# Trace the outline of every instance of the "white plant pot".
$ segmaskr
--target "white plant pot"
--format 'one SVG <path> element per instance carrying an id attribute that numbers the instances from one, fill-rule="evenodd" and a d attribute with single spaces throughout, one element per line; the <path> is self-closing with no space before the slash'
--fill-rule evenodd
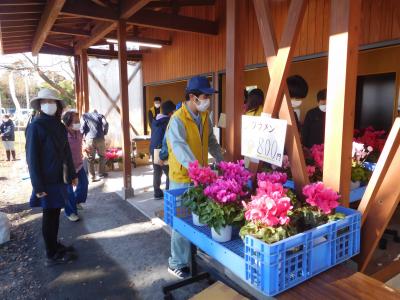
<path id="1" fill-rule="evenodd" d="M 351 181 L 350 185 L 350 189 L 352 190 L 356 189 L 360 187 L 360 181 L 354 181 L 356 182 Z"/>
<path id="2" fill-rule="evenodd" d="M 227 242 L 231 240 L 232 236 L 232 226 L 230 225 L 223 227 L 220 230 L 220 234 L 217 233 L 214 229 L 215 228 L 211 228 L 212 239 L 218 242 Z"/>
<path id="3" fill-rule="evenodd" d="M 197 226 L 205 226 L 206 224 L 201 223 L 199 219 L 199 216 L 196 214 L 192 212 L 192 216 L 193 224 Z"/>

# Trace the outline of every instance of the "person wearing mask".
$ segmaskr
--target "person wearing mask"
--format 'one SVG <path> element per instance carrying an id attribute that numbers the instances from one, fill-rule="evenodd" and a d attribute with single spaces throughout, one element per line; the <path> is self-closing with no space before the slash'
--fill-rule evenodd
<path id="1" fill-rule="evenodd" d="M 86 147 L 88 150 L 89 171 L 91 178 L 92 182 L 97 181 L 95 170 L 95 165 L 96 151 L 99 157 L 99 177 L 106 177 L 109 175 L 105 171 L 105 137 L 108 132 L 109 125 L 104 115 L 100 114 L 97 110 L 93 110 L 93 112 L 86 113 L 82 115 L 81 127 L 80 131 L 84 136 Z"/>
<path id="2" fill-rule="evenodd" d="M 247 100 L 247 102 L 245 115 L 252 116 L 261 116 L 262 110 L 263 112 L 264 100 L 264 94 L 262 90 L 257 88 L 252 90 L 248 93 Z"/>
<path id="3" fill-rule="evenodd" d="M 176 111 L 171 118 L 166 134 L 167 137 L 170 189 L 186 188 L 190 186 L 190 179 L 188 173 L 189 164 L 197 160 L 202 167 L 208 165 L 208 152 L 219 162 L 223 160 L 221 148 L 217 141 L 212 129 L 212 123 L 209 117 L 208 109 L 210 105 L 210 96 L 216 92 L 210 85 L 208 79 L 203 76 L 197 76 L 190 79 L 187 85 L 186 92 L 186 101 L 179 110 Z M 173 229 L 171 239 L 171 256 L 169 259 L 169 264 L 168 271 L 172 274 L 181 279 L 189 276 L 190 242 Z"/>
<path id="4" fill-rule="evenodd" d="M 302 130 L 302 139 L 304 147 L 310 148 L 314 145 L 324 144 L 325 125 L 326 105 L 326 93 L 327 93 L 326 89 L 318 91 L 317 96 L 318 106 L 308 111 L 305 118 Z"/>
<path id="5" fill-rule="evenodd" d="M 78 178 L 78 184 L 75 189 L 72 185 L 68 185 L 68 200 L 65 206 L 65 214 L 70 221 L 75 222 L 79 220 L 78 209 L 82 209 L 81 203 L 87 202 L 86 201 L 88 190 L 88 180 L 86 172 L 83 167 L 82 141 L 83 137 L 80 131 L 80 122 L 78 113 L 74 111 L 68 111 L 63 115 L 62 119 L 68 133 L 68 140 L 72 155 L 74 165 Z"/>
<path id="6" fill-rule="evenodd" d="M 148 112 L 148 120 L 150 129 L 152 130 L 152 124 L 153 122 L 156 118 L 159 113 L 160 115 L 160 111 L 161 103 L 162 102 L 160 97 L 156 96 L 154 99 L 154 103 L 153 107 L 150 108 Z"/>
<path id="7" fill-rule="evenodd" d="M 16 160 L 16 156 L 14 144 L 15 140 L 15 130 L 13 121 L 10 118 L 7 114 L 3 116 L 3 121 L 1 125 L 0 126 L 0 136 L 2 140 L 2 142 L 6 152 L 7 161 L 11 161 L 11 155 L 14 162 Z"/>
<path id="8" fill-rule="evenodd" d="M 58 242 L 59 218 L 61 209 L 64 207 L 68 197 L 67 184 L 77 185 L 78 181 L 73 162 L 67 136 L 67 131 L 65 127 L 61 122 L 61 117 L 62 111 L 65 106 L 64 102 L 58 97 L 55 91 L 48 89 L 41 89 L 37 97 L 33 98 L 30 102 L 31 107 L 39 113 L 29 125 L 26 134 L 26 159 L 33 189 L 30 199 L 30 207 L 42 207 L 43 211 L 42 226 L 42 232 L 46 250 L 47 257 L 45 263 L 46 266 L 67 263 L 77 257 L 73 247 L 67 247 Z"/>
<path id="9" fill-rule="evenodd" d="M 164 195 L 160 187 L 162 175 L 163 171 L 167 178 L 166 185 L 166 189 L 169 190 L 169 175 L 168 173 L 169 169 L 168 165 L 160 165 L 160 162 L 154 162 L 154 154 L 155 150 L 160 151 L 168 124 L 171 117 L 175 110 L 175 104 L 170 100 L 167 101 L 162 103 L 161 108 L 161 114 L 157 115 L 156 119 L 153 121 L 152 125 L 151 138 L 150 149 L 153 160 L 153 176 L 154 198 L 157 199 L 162 199 Z"/>
<path id="10" fill-rule="evenodd" d="M 300 132 L 301 130 L 301 125 L 299 121 L 300 117 L 300 107 L 302 104 L 303 99 L 307 96 L 308 92 L 308 85 L 304 78 L 299 75 L 294 75 L 287 78 L 287 85 L 292 106 L 294 110 L 295 114 L 296 123 L 299 130 Z"/>

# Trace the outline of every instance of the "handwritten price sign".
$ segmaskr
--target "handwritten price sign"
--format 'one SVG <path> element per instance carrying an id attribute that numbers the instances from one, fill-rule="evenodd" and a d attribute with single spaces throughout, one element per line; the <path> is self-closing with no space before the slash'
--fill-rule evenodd
<path id="1" fill-rule="evenodd" d="M 242 155 L 253 158 L 265 161 L 278 166 L 282 166 L 282 161 L 283 157 L 285 140 L 286 136 L 287 122 L 286 120 L 274 119 L 263 116 L 242 116 L 242 142 L 241 149 Z"/>

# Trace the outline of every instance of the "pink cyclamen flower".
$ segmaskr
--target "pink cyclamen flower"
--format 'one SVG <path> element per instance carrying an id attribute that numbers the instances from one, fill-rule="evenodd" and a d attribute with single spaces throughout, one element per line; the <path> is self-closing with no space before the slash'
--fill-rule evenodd
<path id="1" fill-rule="evenodd" d="M 204 193 L 205 195 L 213 200 L 218 203 L 223 204 L 231 203 L 236 201 L 242 196 L 246 195 L 246 192 L 243 191 L 243 186 L 239 184 L 233 179 L 224 179 L 220 178 L 212 184 L 205 188 Z"/>
<path id="2" fill-rule="evenodd" d="M 254 196 L 252 197 L 252 201 L 248 203 L 242 202 L 245 209 L 245 219 L 249 221 L 260 222 L 268 226 L 284 225 L 289 223 L 290 219 L 287 214 L 293 208 L 290 202 L 290 198 L 286 197 L 281 197 L 278 192 L 269 196 L 268 195 Z"/>
<path id="3" fill-rule="evenodd" d="M 284 184 L 287 180 L 287 174 L 285 173 L 274 171 L 275 172 L 267 173 L 264 172 L 257 174 L 257 179 L 259 182 L 262 181 L 269 181 L 273 183 L 279 183 Z"/>
<path id="4" fill-rule="evenodd" d="M 307 197 L 306 202 L 313 206 L 317 207 L 321 210 L 326 214 L 331 213 L 331 210 L 337 207 L 339 204 L 338 200 L 340 197 L 335 191 L 330 188 L 325 187 L 322 182 L 318 182 L 307 185 L 303 188 L 303 194 Z"/>
<path id="5" fill-rule="evenodd" d="M 320 144 L 322 145 L 313 145 L 310 150 L 311 152 L 312 157 L 318 167 L 322 169 L 323 168 L 324 152 L 324 144 Z"/>
<path id="6" fill-rule="evenodd" d="M 217 176 L 214 171 L 212 171 L 210 167 L 200 167 L 198 161 L 189 164 L 189 171 L 188 169 L 190 179 L 191 179 L 195 186 L 201 185 L 206 186 L 212 184 L 217 178 Z"/>
<path id="7" fill-rule="evenodd" d="M 316 167 L 315 166 L 307 165 L 306 168 L 307 173 L 309 177 L 313 176 L 316 170 Z"/>
<path id="8" fill-rule="evenodd" d="M 219 168 L 222 172 L 223 176 L 224 179 L 229 180 L 233 179 L 234 180 L 241 186 L 245 186 L 250 178 L 251 178 L 251 172 L 246 169 L 244 165 L 244 161 L 240 160 L 235 163 L 233 162 L 220 162 L 218 166 Z"/>

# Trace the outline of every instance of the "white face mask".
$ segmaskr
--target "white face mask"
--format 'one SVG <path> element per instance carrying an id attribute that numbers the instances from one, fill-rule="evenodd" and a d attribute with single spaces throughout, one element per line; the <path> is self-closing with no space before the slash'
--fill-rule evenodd
<path id="1" fill-rule="evenodd" d="M 326 105 L 319 105 L 319 109 L 323 112 L 326 112 Z"/>
<path id="2" fill-rule="evenodd" d="M 52 116 L 54 116 L 57 110 L 57 105 L 54 103 L 44 103 L 42 104 L 41 105 L 41 111 L 47 115 Z"/>
<path id="3" fill-rule="evenodd" d="M 75 123 L 73 124 L 72 125 L 72 129 L 76 131 L 79 131 L 80 129 L 80 123 Z"/>
<path id="4" fill-rule="evenodd" d="M 302 100 L 300 100 L 292 99 L 291 102 L 293 108 L 297 108 L 301 106 L 302 102 Z"/>
<path id="5" fill-rule="evenodd" d="M 160 103 L 156 103 L 154 105 L 156 108 L 160 108 L 161 104 Z"/>
<path id="6" fill-rule="evenodd" d="M 199 104 L 195 103 L 196 107 L 198 111 L 202 112 L 206 111 L 209 108 L 210 104 L 210 99 L 208 99 L 200 100 L 200 99 L 196 97 L 196 99 L 200 102 Z"/>

